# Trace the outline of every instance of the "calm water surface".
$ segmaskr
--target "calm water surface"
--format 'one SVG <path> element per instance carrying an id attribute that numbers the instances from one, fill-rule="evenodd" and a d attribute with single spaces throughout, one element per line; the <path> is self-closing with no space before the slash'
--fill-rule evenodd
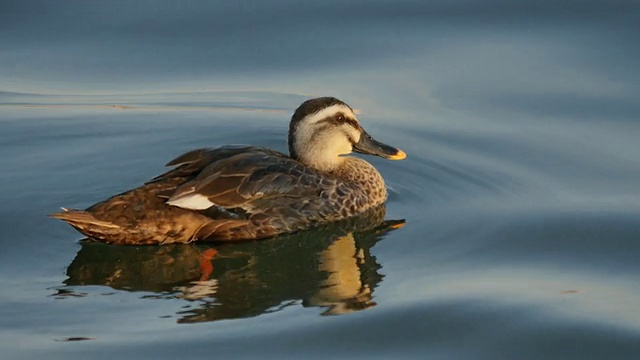
<path id="1" fill-rule="evenodd" d="M 3 359 L 234 357 L 243 358 L 548 358 L 637 358 L 640 354 L 640 76 L 640 8 L 632 2 L 508 2 L 504 1 L 294 2 L 279 0 L 249 6 L 226 2 L 195 3 L 65 2 L 5 2 L 0 8 L 0 234 L 0 345 Z M 225 246 L 116 247 L 87 242 L 68 226 L 45 216 L 61 207 L 81 208 L 138 185 L 165 170 L 162 165 L 182 152 L 199 147 L 238 143 L 268 146 L 285 152 L 289 114 L 306 98 L 324 95 L 338 96 L 360 111 L 360 120 L 372 135 L 407 152 L 408 159 L 397 163 L 369 157 L 386 179 L 391 195 L 384 213 L 276 239 Z"/>

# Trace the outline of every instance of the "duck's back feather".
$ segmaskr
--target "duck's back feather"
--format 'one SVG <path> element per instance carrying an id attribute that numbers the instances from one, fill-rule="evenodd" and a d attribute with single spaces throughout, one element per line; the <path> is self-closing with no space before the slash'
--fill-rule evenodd
<path id="1" fill-rule="evenodd" d="M 197 209 L 197 207 L 182 206 L 177 204 L 189 204 L 189 199 L 199 199 L 206 198 L 212 205 L 230 209 L 239 208 L 247 212 L 257 211 L 255 201 L 270 199 L 276 207 L 280 198 L 302 198 L 317 197 L 323 192 L 338 186 L 338 179 L 328 174 L 310 168 L 295 160 L 273 150 L 254 147 L 246 147 L 242 149 L 221 149 L 225 156 L 218 156 L 216 149 L 201 152 L 188 163 L 182 165 L 173 171 L 198 173 L 192 179 L 179 186 L 169 198 L 168 203 L 191 209 Z"/>

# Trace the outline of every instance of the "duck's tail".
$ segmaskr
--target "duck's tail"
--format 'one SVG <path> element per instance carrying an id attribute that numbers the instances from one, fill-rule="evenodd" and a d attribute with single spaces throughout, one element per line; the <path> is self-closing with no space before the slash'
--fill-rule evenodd
<path id="1" fill-rule="evenodd" d="M 97 239 L 108 242 L 112 242 L 112 237 L 120 233 L 122 230 L 119 226 L 111 222 L 99 220 L 87 211 L 62 208 L 62 211 L 50 214 L 49 217 L 63 220 L 73 227 L 81 233 L 91 238 Z"/>
<path id="2" fill-rule="evenodd" d="M 178 208 L 170 207 L 170 211 L 177 211 L 177 214 L 171 213 L 164 218 L 159 219 L 155 217 L 151 219 L 140 218 L 133 224 L 129 223 L 121 224 L 98 219 L 92 212 L 64 208 L 60 211 L 49 215 L 50 217 L 62 220 L 66 222 L 78 231 L 89 238 L 107 243 L 121 245 L 151 245 L 175 243 L 189 243 L 195 241 L 230 241 L 256 238 L 259 234 L 255 233 L 255 227 L 249 221 L 240 219 L 213 219 L 194 212 L 186 211 Z"/>

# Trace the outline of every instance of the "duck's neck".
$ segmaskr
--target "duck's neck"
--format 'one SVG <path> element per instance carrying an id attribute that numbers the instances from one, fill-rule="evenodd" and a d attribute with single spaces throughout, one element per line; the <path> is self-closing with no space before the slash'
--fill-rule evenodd
<path id="1" fill-rule="evenodd" d="M 349 156 L 340 157 L 336 156 L 316 157 L 311 159 L 307 159 L 302 156 L 296 159 L 302 162 L 308 166 L 333 175 L 339 178 L 345 183 L 349 183 L 353 185 L 353 190 L 369 205 L 377 205 L 386 201 L 387 196 L 387 192 L 384 180 L 381 175 L 373 165 L 362 159 Z"/>
<path id="2" fill-rule="evenodd" d="M 364 192 L 369 194 L 376 202 L 383 202 L 386 200 L 387 194 L 385 183 L 381 175 L 373 165 L 362 159 L 354 157 L 343 157 L 341 165 L 335 168 L 331 173 L 332 173 L 345 181 L 353 183 Z"/>
<path id="3" fill-rule="evenodd" d="M 325 152 L 317 152 L 315 154 L 310 152 L 306 152 L 297 157 L 297 160 L 308 166 L 321 171 L 329 173 L 335 173 L 338 169 L 342 168 L 345 164 L 346 157 L 340 157 L 333 154 L 328 154 Z"/>

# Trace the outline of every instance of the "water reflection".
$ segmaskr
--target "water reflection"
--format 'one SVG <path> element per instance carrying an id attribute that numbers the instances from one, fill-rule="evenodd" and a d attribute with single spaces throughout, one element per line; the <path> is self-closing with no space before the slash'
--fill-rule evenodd
<path id="1" fill-rule="evenodd" d="M 66 286 L 57 290 L 56 297 L 83 296 L 83 285 L 103 285 L 119 290 L 152 292 L 144 298 L 178 298 L 198 303 L 188 310 L 178 312 L 179 322 L 186 323 L 250 317 L 278 310 L 301 302 L 304 307 L 325 307 L 324 315 L 335 315 L 365 309 L 375 305 L 372 299 L 374 290 L 382 280 L 381 266 L 370 252 L 371 248 L 390 231 L 403 226 L 404 220 L 384 220 L 385 208 L 380 207 L 363 216 L 309 231 L 268 240 L 220 246 L 198 245 L 187 245 L 135 247 L 120 247 L 85 241 L 67 270 Z"/>

